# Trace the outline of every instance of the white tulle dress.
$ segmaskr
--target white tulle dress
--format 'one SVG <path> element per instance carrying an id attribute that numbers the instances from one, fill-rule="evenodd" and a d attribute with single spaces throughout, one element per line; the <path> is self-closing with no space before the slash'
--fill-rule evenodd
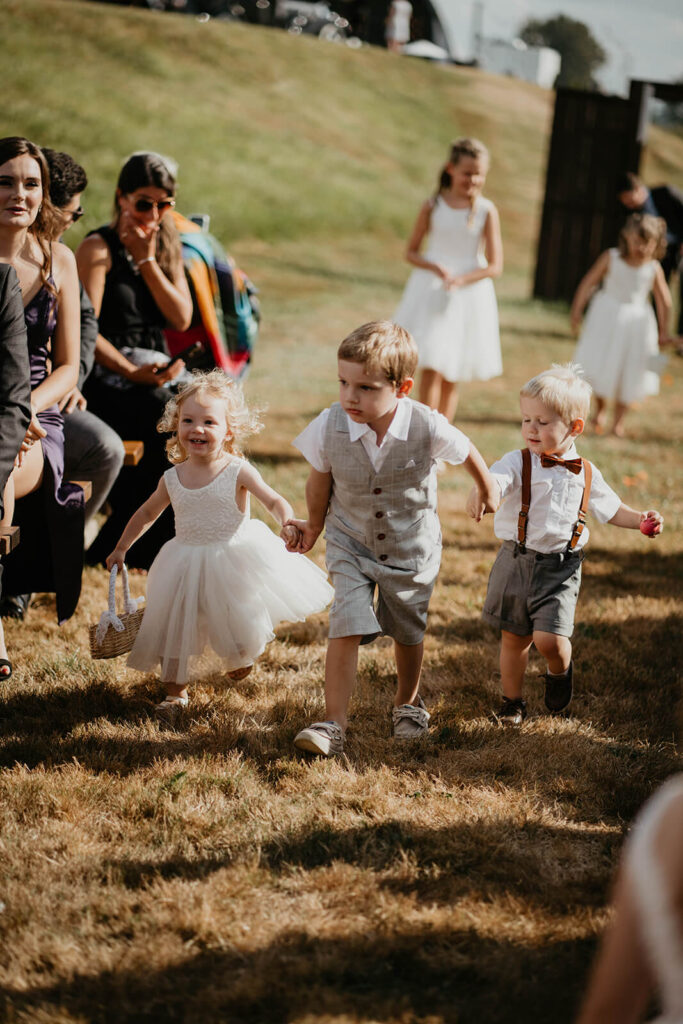
<path id="1" fill-rule="evenodd" d="M 657 322 L 649 300 L 655 275 L 656 261 L 648 261 L 639 267 L 628 266 L 616 248 L 609 251 L 609 266 L 602 287 L 591 300 L 574 356 L 575 361 L 580 363 L 597 396 L 627 405 L 659 392 L 659 376 L 656 369 L 660 360 Z"/>
<path id="2" fill-rule="evenodd" d="M 683 774 L 678 774 L 667 781 L 648 802 L 640 814 L 630 835 L 625 857 L 627 875 L 634 894 L 640 929 L 651 973 L 656 982 L 663 1012 L 656 1024 L 683 1024 L 683 929 L 681 925 L 680 904 L 673 894 L 674 885 L 667 881 L 657 849 L 657 833 L 673 804 L 683 798 Z M 680 845 L 683 851 L 683 835 Z"/>
<path id="3" fill-rule="evenodd" d="M 288 552 L 282 540 L 260 521 L 250 519 L 249 510 L 242 512 L 236 504 L 236 479 L 244 460 L 235 457 L 208 486 L 189 490 L 180 483 L 175 466 L 163 474 L 175 516 L 176 536 L 161 548 L 149 571 L 144 618 L 127 662 L 129 666 L 146 672 L 160 665 L 162 679 L 183 683 L 199 674 L 198 658 L 209 647 L 222 659 L 226 672 L 251 665 L 274 636 L 274 626 L 283 621 L 299 621 L 329 605 L 334 593 L 323 571 L 304 555 Z"/>
<path id="4" fill-rule="evenodd" d="M 502 373 L 498 312 L 493 282 L 487 278 L 465 287 L 447 290 L 439 277 L 428 270 L 417 268 L 411 273 L 393 320 L 412 333 L 418 347 L 420 367 L 434 369 L 450 382 L 491 379 Z M 431 212 L 429 237 L 425 254 L 426 259 L 444 265 L 456 275 L 487 266 L 484 250 L 483 232 L 492 203 L 483 197 L 477 198 L 474 209 L 453 209 L 439 195 Z"/>

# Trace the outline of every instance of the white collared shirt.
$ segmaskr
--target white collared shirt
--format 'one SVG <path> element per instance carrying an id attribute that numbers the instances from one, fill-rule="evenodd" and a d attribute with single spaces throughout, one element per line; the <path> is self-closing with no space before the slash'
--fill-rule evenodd
<path id="1" fill-rule="evenodd" d="M 531 498 L 526 541 L 526 547 L 543 553 L 560 552 L 566 548 L 579 512 L 584 486 L 584 471 L 574 474 L 562 466 L 542 467 L 538 455 L 531 452 Z M 494 518 L 494 532 L 499 539 L 518 541 L 518 517 L 521 506 L 522 460 L 521 452 L 516 450 L 508 453 L 490 467 L 490 472 L 500 487 L 502 503 Z M 621 506 L 621 498 L 608 486 L 596 465 L 592 464 L 592 483 L 588 509 L 599 522 L 609 522 Z M 589 528 L 585 528 L 577 544 L 577 548 L 583 548 L 589 539 Z M 573 444 L 563 455 L 564 459 L 578 458 L 576 449 Z"/>
<path id="2" fill-rule="evenodd" d="M 407 440 L 414 400 L 402 396 L 398 402 L 395 414 L 382 442 L 378 447 L 375 432 L 366 424 L 359 424 L 347 416 L 351 443 L 359 439 L 375 470 L 379 471 L 391 446 Z M 470 455 L 470 442 L 466 435 L 450 424 L 443 415 L 434 410 L 429 410 L 429 426 L 432 449 L 431 454 L 434 461 L 441 459 L 454 465 L 462 464 Z M 315 469 L 322 473 L 330 472 L 331 466 L 324 449 L 325 429 L 330 410 L 324 410 L 291 442 Z"/>

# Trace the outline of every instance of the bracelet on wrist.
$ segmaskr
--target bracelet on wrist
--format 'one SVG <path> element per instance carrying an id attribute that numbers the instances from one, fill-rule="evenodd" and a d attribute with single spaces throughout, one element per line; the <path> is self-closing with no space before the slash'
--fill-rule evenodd
<path id="1" fill-rule="evenodd" d="M 156 262 L 155 256 L 149 256 L 137 261 L 136 265 L 138 268 L 144 264 L 151 262 Z"/>

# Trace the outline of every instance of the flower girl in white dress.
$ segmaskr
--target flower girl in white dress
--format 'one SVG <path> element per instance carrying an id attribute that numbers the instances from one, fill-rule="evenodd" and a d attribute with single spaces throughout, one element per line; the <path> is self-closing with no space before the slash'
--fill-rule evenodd
<path id="1" fill-rule="evenodd" d="M 176 536 L 162 547 L 149 571 L 145 613 L 127 665 L 145 672 L 160 664 L 167 695 L 156 710 L 161 718 L 173 722 L 188 701 L 187 682 L 197 674 L 196 659 L 210 646 L 222 659 L 230 679 L 243 678 L 274 635 L 274 626 L 283 621 L 298 621 L 327 607 L 334 593 L 323 571 L 303 555 L 286 551 L 284 540 L 296 545 L 298 528 L 284 525 L 294 514 L 289 502 L 265 483 L 258 471 L 240 456 L 240 448 L 245 437 L 261 428 L 256 415 L 248 409 L 240 387 L 219 370 L 199 374 L 167 405 L 158 430 L 171 433 L 166 449 L 174 466 L 165 472 L 152 496 L 133 514 L 114 550 L 107 559 L 107 567 L 122 567 L 127 551 L 171 502 L 175 516 Z M 249 518 L 249 494 L 254 494 L 281 526 L 281 540 L 263 523 Z"/>
<path id="2" fill-rule="evenodd" d="M 666 223 L 661 219 L 645 214 L 636 213 L 629 216 L 621 232 L 617 248 L 604 251 L 579 284 L 571 308 L 571 324 L 574 331 L 578 330 L 585 307 L 597 287 L 604 284 L 591 300 L 573 359 L 580 363 L 594 391 L 596 406 L 593 425 L 597 433 L 604 432 L 607 401 L 615 400 L 612 434 L 623 436 L 625 415 L 632 404 L 659 391 L 658 365 L 666 358 L 659 355 L 659 347 L 668 343 L 668 325 L 671 309 L 671 296 L 658 258 L 666 251 Z M 656 319 L 650 303 L 651 292 L 655 299 Z"/>
<path id="3" fill-rule="evenodd" d="M 412 334 L 418 347 L 421 372 L 419 400 L 442 413 L 451 422 L 457 408 L 458 382 L 489 379 L 500 375 L 502 370 L 497 303 L 492 279 L 500 275 L 503 267 L 503 252 L 498 212 L 493 202 L 481 195 L 489 165 L 487 148 L 476 139 L 459 138 L 452 145 L 449 160 L 441 173 L 437 194 L 423 203 L 407 246 L 406 259 L 415 266 L 393 319 Z M 427 242 L 424 254 L 419 251 L 426 238 Z"/>

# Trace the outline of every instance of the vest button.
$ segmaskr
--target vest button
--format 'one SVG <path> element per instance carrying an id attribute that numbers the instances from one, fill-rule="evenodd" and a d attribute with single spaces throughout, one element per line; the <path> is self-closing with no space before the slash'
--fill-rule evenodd
<path id="1" fill-rule="evenodd" d="M 373 494 L 377 495 L 382 493 L 382 489 L 381 487 L 377 487 L 373 489 Z"/>
<path id="2" fill-rule="evenodd" d="M 375 514 L 375 518 L 379 519 L 383 517 L 384 515 L 385 514 L 381 511 L 377 511 Z"/>
<path id="3" fill-rule="evenodd" d="M 381 540 L 385 539 L 386 535 L 385 533 L 379 533 L 377 536 L 378 541 L 379 540 Z"/>
<path id="4" fill-rule="evenodd" d="M 386 561 L 388 557 L 388 555 L 384 554 L 379 556 L 379 560 L 382 561 Z"/>

